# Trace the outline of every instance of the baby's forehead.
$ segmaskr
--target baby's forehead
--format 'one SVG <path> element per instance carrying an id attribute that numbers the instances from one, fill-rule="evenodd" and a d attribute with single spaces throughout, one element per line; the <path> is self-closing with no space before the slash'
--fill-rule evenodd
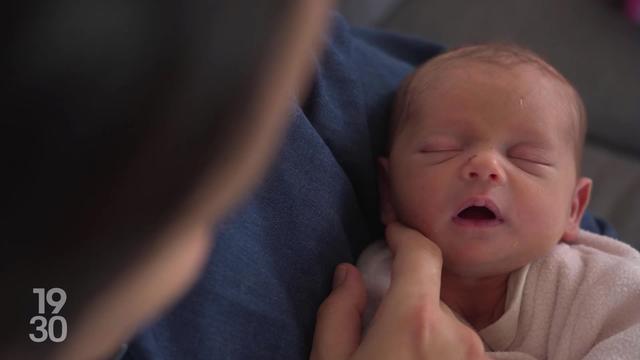
<path id="1" fill-rule="evenodd" d="M 538 111 L 542 109 L 545 116 L 543 127 L 524 122 L 520 127 L 526 131 L 530 128 L 536 130 L 528 132 L 544 134 L 551 132 L 562 132 L 566 137 L 565 141 L 576 142 L 580 135 L 579 115 L 576 110 L 577 94 L 569 84 L 554 76 L 535 64 L 525 63 L 507 64 L 479 61 L 472 59 L 452 59 L 452 60 L 421 68 L 417 71 L 406 90 L 405 113 L 403 122 L 413 122 L 419 119 L 421 124 L 412 124 L 419 127 L 435 125 L 430 121 L 425 121 L 425 114 L 444 113 L 453 113 L 474 95 L 482 97 L 504 96 L 505 92 L 510 98 L 510 102 L 520 106 L 525 113 L 523 117 L 533 119 L 532 115 L 527 112 L 531 103 L 535 103 Z M 495 102 L 504 100 L 496 97 Z M 444 118 L 451 122 L 450 116 Z M 442 120 L 437 116 L 433 118 Z"/>
<path id="2" fill-rule="evenodd" d="M 481 77 L 486 86 L 493 86 L 500 84 L 510 87 L 530 87 L 537 88 L 544 87 L 555 90 L 570 98 L 571 93 L 567 91 L 569 86 L 565 81 L 542 69 L 535 64 L 527 63 L 510 64 L 506 65 L 463 58 L 459 59 L 455 58 L 448 61 L 441 61 L 433 64 L 429 63 L 417 70 L 411 78 L 407 91 L 407 95 L 416 95 L 425 93 L 429 90 L 444 88 L 453 88 L 463 86 L 472 79 Z"/>
<path id="3" fill-rule="evenodd" d="M 557 109 L 567 109 L 576 102 L 575 93 L 569 85 L 529 64 L 519 64 L 512 66 L 504 66 L 497 64 L 479 62 L 465 59 L 457 60 L 419 69 L 407 85 L 404 96 L 405 115 L 409 116 L 416 112 L 434 107 L 439 108 L 448 105 L 453 108 L 464 106 L 464 102 L 479 98 L 520 104 L 524 108 L 530 103 L 535 103 L 541 107 Z"/>

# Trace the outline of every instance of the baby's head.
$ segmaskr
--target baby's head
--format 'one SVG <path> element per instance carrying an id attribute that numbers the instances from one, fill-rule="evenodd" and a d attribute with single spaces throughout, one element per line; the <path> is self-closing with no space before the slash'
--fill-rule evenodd
<path id="1" fill-rule="evenodd" d="M 586 117 L 584 107 L 578 93 L 564 77 L 533 52 L 513 45 L 490 44 L 464 47 L 447 52 L 427 62 L 405 80 L 397 95 L 391 124 L 388 157 L 381 159 L 381 182 L 382 220 L 387 223 L 397 220 L 420 231 L 439 245 L 443 252 L 445 269 L 466 276 L 485 276 L 509 272 L 547 253 L 559 240 L 572 241 L 577 235 L 580 221 L 589 199 L 591 180 L 580 177 L 581 156 L 586 130 Z"/>

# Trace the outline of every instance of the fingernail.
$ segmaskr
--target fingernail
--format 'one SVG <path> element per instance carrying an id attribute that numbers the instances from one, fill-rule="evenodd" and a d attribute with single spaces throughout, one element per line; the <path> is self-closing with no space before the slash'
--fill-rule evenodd
<path id="1" fill-rule="evenodd" d="M 333 279 L 333 287 L 334 289 L 342 285 L 344 282 L 346 278 L 347 272 L 346 266 L 341 264 L 336 268 Z"/>

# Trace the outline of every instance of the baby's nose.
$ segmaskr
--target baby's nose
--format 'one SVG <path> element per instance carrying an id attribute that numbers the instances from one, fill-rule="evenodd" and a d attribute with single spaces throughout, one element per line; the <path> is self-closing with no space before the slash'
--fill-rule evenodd
<path id="1" fill-rule="evenodd" d="M 487 181 L 498 184 L 504 183 L 505 175 L 497 157 L 491 154 L 487 153 L 485 154 L 476 154 L 471 156 L 463 168 L 462 173 L 465 180 L 470 180 Z"/>

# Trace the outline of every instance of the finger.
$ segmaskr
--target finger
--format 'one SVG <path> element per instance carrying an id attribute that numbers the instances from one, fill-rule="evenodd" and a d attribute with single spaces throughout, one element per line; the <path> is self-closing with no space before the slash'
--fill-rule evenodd
<path id="1" fill-rule="evenodd" d="M 404 299 L 410 300 L 412 296 L 421 301 L 429 301 L 433 304 L 439 304 L 440 296 L 442 261 L 442 254 L 438 246 L 419 232 L 396 222 L 388 225 L 386 229 L 386 239 L 394 256 L 389 294 L 399 291 Z"/>
<path id="2" fill-rule="evenodd" d="M 344 263 L 338 266 L 334 275 L 334 288 L 330 295 L 323 303 L 318 311 L 314 340 L 311 355 L 311 360 L 347 360 L 359 346 L 361 334 L 361 318 L 366 302 L 366 293 L 363 280 L 358 270 L 352 265 Z"/>

